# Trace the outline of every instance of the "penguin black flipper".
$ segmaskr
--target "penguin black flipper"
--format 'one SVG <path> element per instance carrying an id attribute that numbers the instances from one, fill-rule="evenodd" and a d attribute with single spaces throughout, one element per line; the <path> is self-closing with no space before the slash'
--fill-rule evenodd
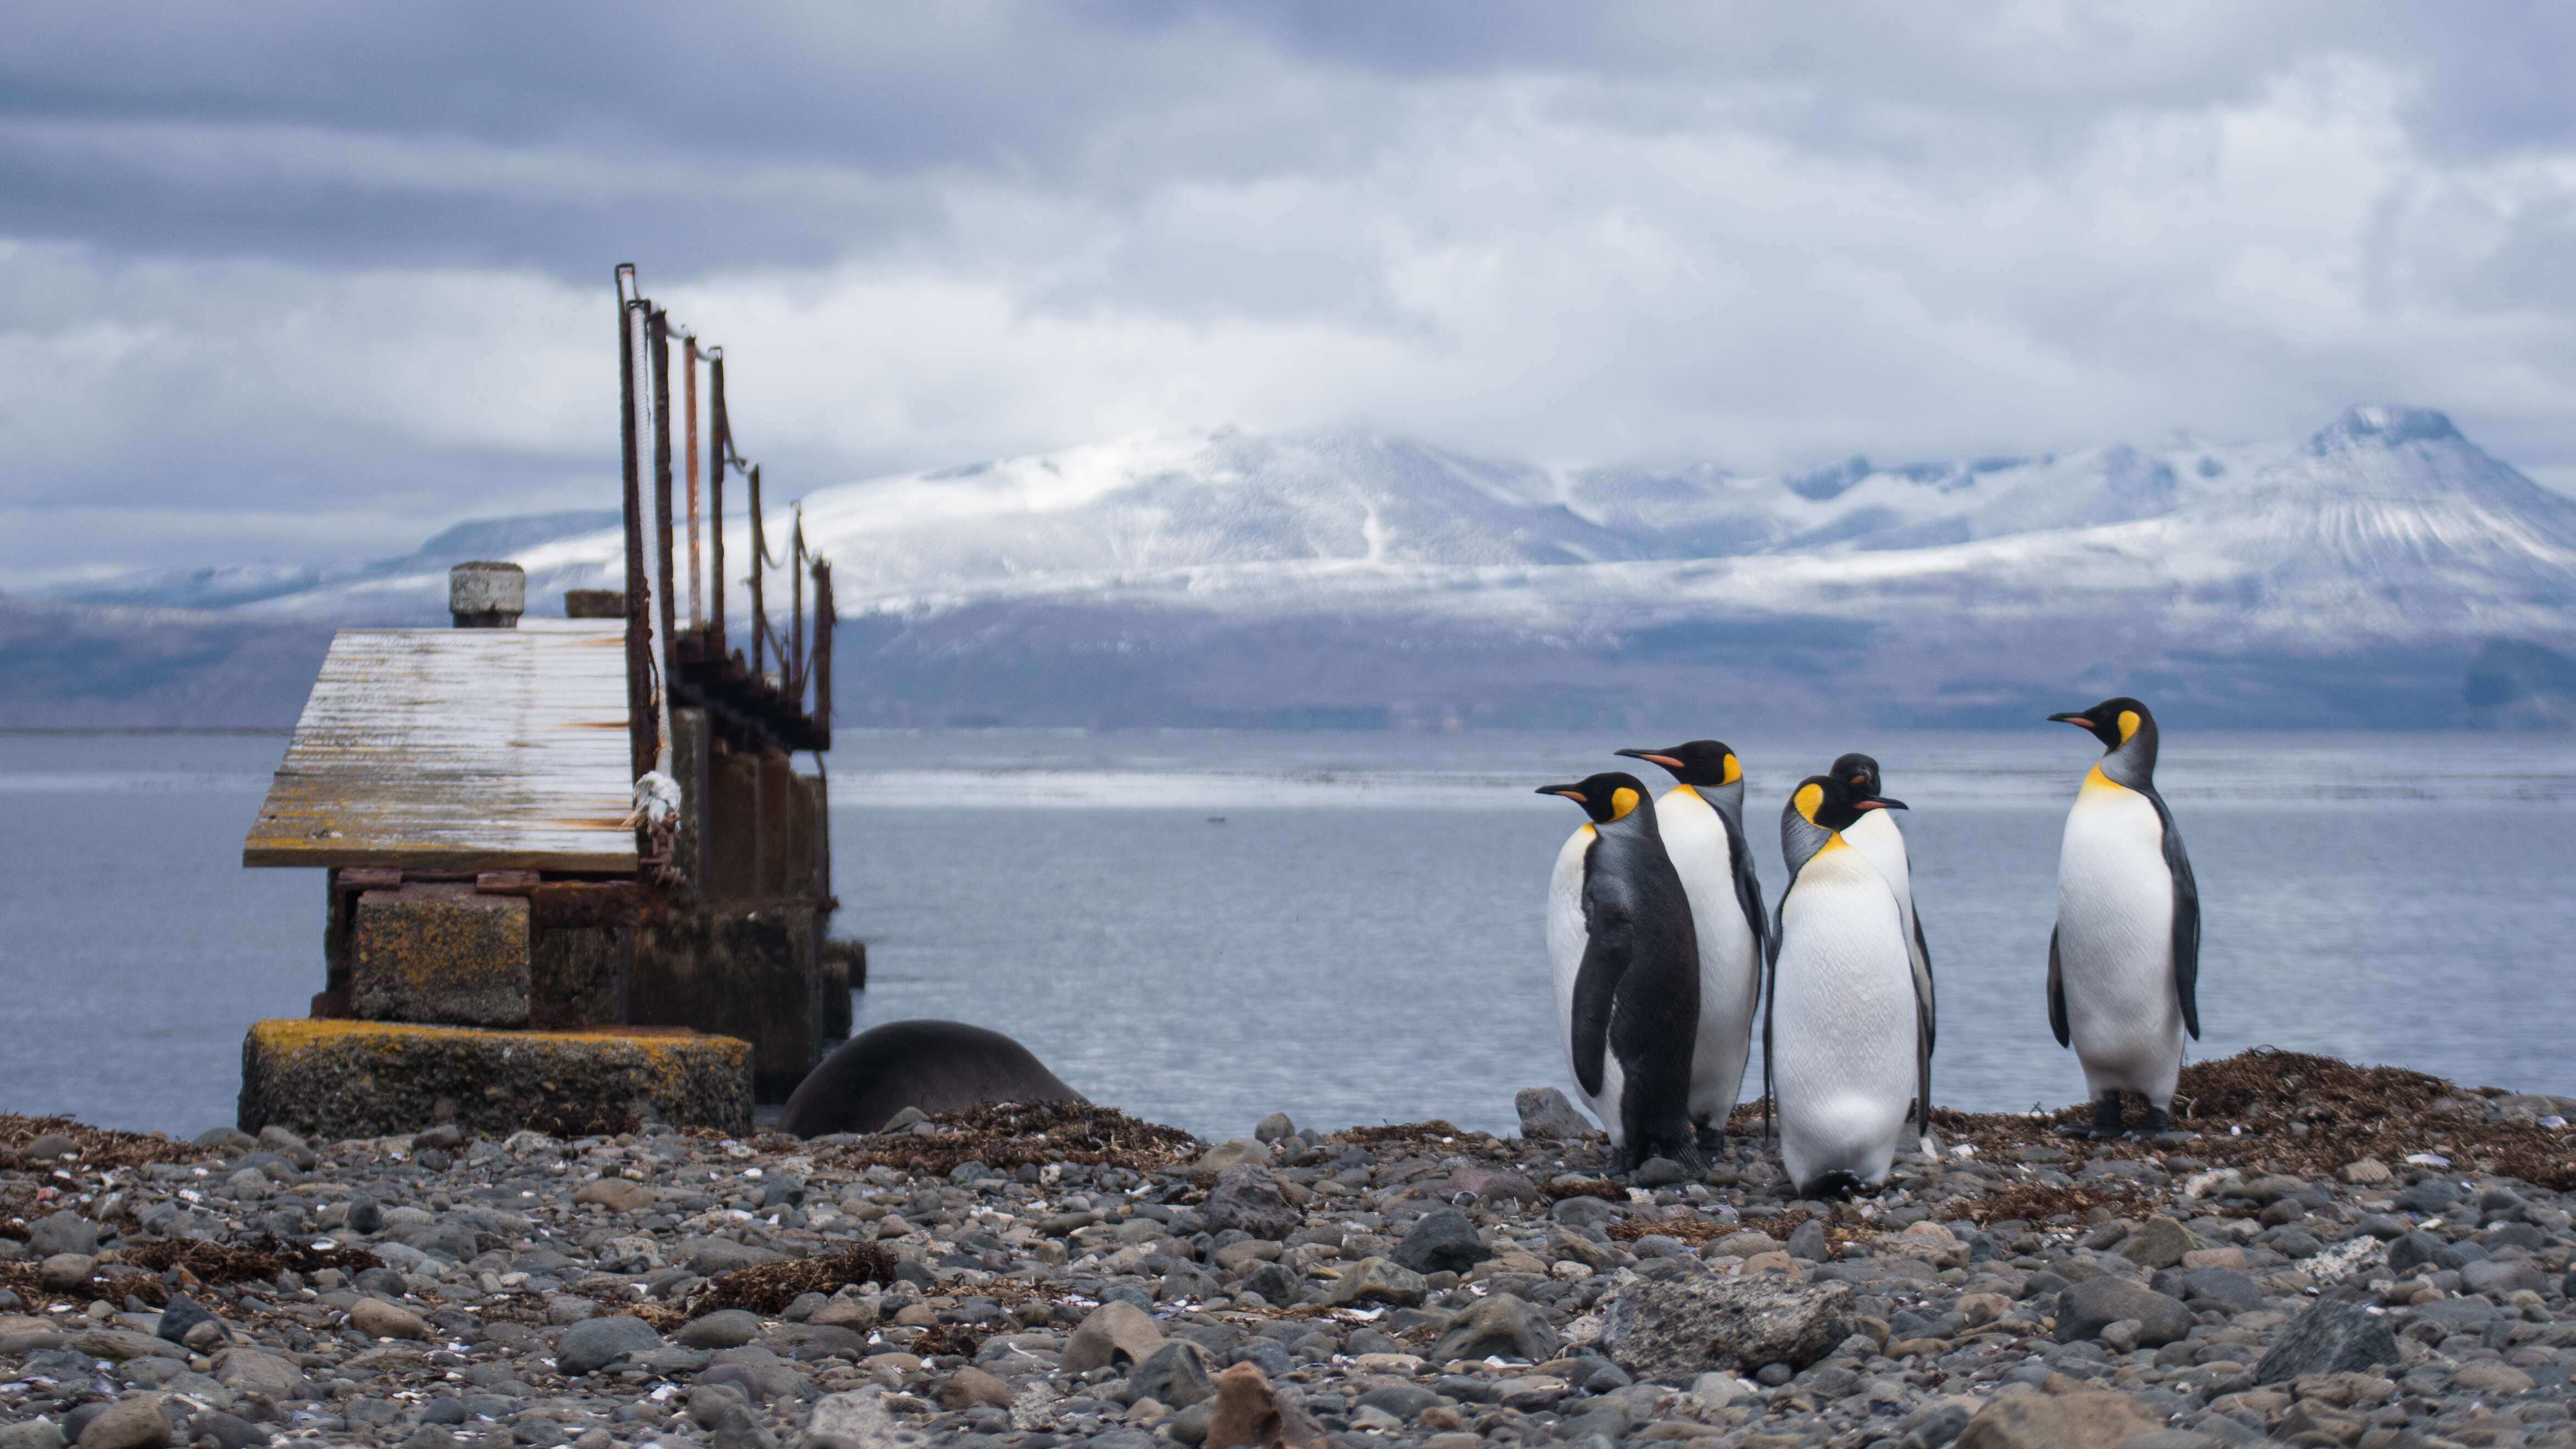
<path id="1" fill-rule="evenodd" d="M 2173 882 L 2172 956 L 2175 984 L 2183 1021 L 2190 1036 L 2196 1040 L 2201 1035 L 2196 1006 L 2196 985 L 2201 918 L 2194 874 L 2167 805 L 2151 786 L 2142 792 L 2154 805 L 2162 831 L 2162 852 Z"/>
<path id="2" fill-rule="evenodd" d="M 1585 1093 L 1597 1095 L 1603 1088 L 1617 989 L 1634 954 L 1634 921 L 1624 895 L 1608 886 L 1608 877 L 1600 873 L 1589 873 L 1584 894 L 1586 945 L 1573 988 L 1571 1042 L 1577 1078 Z"/>
<path id="3" fill-rule="evenodd" d="M 1934 1047 L 1934 1005 L 1928 993 L 1928 974 L 1917 976 L 1918 1060 L 1918 1135 L 1929 1136 L 1931 1063 Z"/>
<path id="4" fill-rule="evenodd" d="M 2071 1036 L 2063 984 L 2057 929 L 2053 927 L 2050 941 L 2047 986 L 2049 1020 L 2054 1034 L 2061 1047 L 2071 1046 Z"/>
<path id="5" fill-rule="evenodd" d="M 1775 916 L 1774 926 L 1764 942 L 1765 968 L 1763 974 L 1764 1001 L 1762 1006 L 1764 1135 L 1767 1140 L 1774 1135 L 1773 1117 L 1774 1085 L 1773 1014 L 1776 1008 L 1777 988 L 1776 973 L 1781 937 Z M 1783 908 L 1786 899 L 1784 887 Z"/>
<path id="6" fill-rule="evenodd" d="M 1729 847 L 1734 888 L 1739 907 L 1758 946 L 1768 949 L 1774 939 L 1771 925 L 1762 902 L 1761 892 L 1748 844 L 1740 825 L 1734 817 L 1721 810 L 1715 812 L 1723 824 Z"/>
<path id="7" fill-rule="evenodd" d="M 1918 987 L 1923 999 L 1923 1029 L 1925 1034 L 1927 1051 L 1935 1044 L 1937 1025 L 1937 1005 L 1934 980 L 1919 912 L 1914 919 L 1915 944 L 1922 967 L 1917 979 Z"/>

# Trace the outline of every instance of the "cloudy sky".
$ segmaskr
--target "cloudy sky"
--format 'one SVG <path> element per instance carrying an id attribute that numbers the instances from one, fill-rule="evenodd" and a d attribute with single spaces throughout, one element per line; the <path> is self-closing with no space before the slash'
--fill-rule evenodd
<path id="1" fill-rule="evenodd" d="M 1709 459 L 1752 471 L 1864 452 L 1888 460 L 2079 446 L 2182 429 L 2236 438 L 2304 434 L 2354 400 L 2428 403 L 2545 482 L 2576 487 L 2576 113 L 2564 93 L 2576 8 L 2338 3 L 1633 5 L 1471 3 L 698 5 L 154 3 L 13 4 L 0 86 L 0 588 L 133 566 L 388 555 L 464 517 L 614 505 L 614 262 L 638 261 L 652 295 L 728 350 L 739 433 L 788 489 L 1166 427 L 1368 424 L 1482 452 L 1564 461 Z"/>

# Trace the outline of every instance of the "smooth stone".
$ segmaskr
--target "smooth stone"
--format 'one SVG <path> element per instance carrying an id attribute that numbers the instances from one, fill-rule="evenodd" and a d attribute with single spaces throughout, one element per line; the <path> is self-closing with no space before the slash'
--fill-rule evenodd
<path id="1" fill-rule="evenodd" d="M 1257 1126 L 1253 1134 L 1254 1139 L 1265 1144 L 1272 1144 L 1296 1133 L 1295 1124 L 1288 1114 L 1280 1111 L 1266 1115 Z"/>
<path id="2" fill-rule="evenodd" d="M 970 1365 L 959 1369 L 939 1385 L 935 1397 L 942 1407 L 953 1413 L 979 1406 L 1008 1409 L 1016 1396 L 1009 1383 L 989 1372 Z"/>
<path id="3" fill-rule="evenodd" d="M 2186 1337 L 2198 1319 L 2180 1300 L 2121 1278 L 2104 1275 L 2076 1285 L 2060 1295 L 2056 1341 L 2061 1344 L 2096 1338 L 2112 1323 L 2136 1321 L 2135 1345 L 2154 1349 Z"/>
<path id="4" fill-rule="evenodd" d="M 1213 1389 L 1210 1370 L 1202 1346 L 1189 1340 L 1172 1340 L 1139 1364 L 1129 1377 L 1129 1388 L 1137 1399 L 1152 1398 L 1171 1408 L 1184 1408 L 1211 1396 Z"/>
<path id="5" fill-rule="evenodd" d="M 86 1254 L 71 1252 L 56 1252 L 43 1258 L 38 1267 L 37 1278 L 39 1286 L 58 1292 L 68 1292 L 80 1289 L 91 1282 L 98 1260 Z"/>
<path id="6" fill-rule="evenodd" d="M 1272 1155 L 1270 1143 L 1252 1138 L 1238 1138 L 1219 1143 L 1208 1149 L 1192 1166 L 1192 1171 L 1203 1176 L 1213 1176 L 1231 1167 L 1266 1164 Z"/>
<path id="7" fill-rule="evenodd" d="M 370 1297 L 361 1297 L 354 1302 L 348 1311 L 351 1326 L 369 1337 L 426 1341 L 431 1335 L 429 1327 L 419 1316 L 404 1308 Z"/>
<path id="8" fill-rule="evenodd" d="M 1429 1289 L 1423 1275 L 1382 1257 L 1371 1256 L 1343 1269 L 1326 1301 L 1339 1307 L 1372 1302 L 1400 1306 L 1418 1306 L 1428 1297 Z"/>
<path id="9" fill-rule="evenodd" d="M 685 1348 L 710 1350 L 734 1348 L 752 1342 L 762 1332 L 762 1321 L 758 1315 L 739 1309 L 727 1309 L 704 1315 L 682 1326 L 673 1336 L 675 1342 Z"/>
<path id="10" fill-rule="evenodd" d="M 31 1256 L 41 1259 L 68 1254 L 94 1257 L 98 1251 L 99 1229 L 96 1223 L 67 1210 L 59 1210 L 30 1224 L 26 1250 Z"/>
<path id="11" fill-rule="evenodd" d="M 1145 1311 L 1125 1301 L 1109 1301 L 1092 1310 L 1069 1338 L 1060 1360 L 1062 1370 L 1073 1374 L 1113 1365 L 1121 1357 L 1140 1364 L 1163 1346 L 1166 1338 L 1157 1323 Z"/>
<path id="12" fill-rule="evenodd" d="M 1975 1415 L 1955 1442 L 1955 1449 L 2117 1449 L 2132 1438 L 2164 1429 L 2162 1419 L 2148 1414 L 2124 1393 L 2094 1390 L 2055 1395 L 2029 1394 L 1995 1400 Z"/>
<path id="13" fill-rule="evenodd" d="M 1483 1243 L 1473 1223 L 1461 1212 L 1453 1208 L 1441 1208 L 1425 1215 L 1408 1231 L 1392 1256 L 1395 1262 L 1416 1273 L 1427 1274 L 1444 1271 L 1463 1274 L 1493 1255 L 1493 1250 Z"/>
<path id="14" fill-rule="evenodd" d="M 173 1427 L 165 1399 L 159 1394 L 146 1394 L 114 1403 L 88 1422 L 74 1442 L 77 1449 L 158 1449 L 171 1441 Z"/>
<path id="15" fill-rule="evenodd" d="M 657 1195 L 645 1184 L 620 1177 L 603 1177 L 585 1185 L 574 1194 L 573 1203 L 579 1205 L 597 1204 L 617 1213 L 632 1213 L 649 1209 L 657 1200 Z"/>
<path id="16" fill-rule="evenodd" d="M 186 1344 L 191 1331 L 201 1325 L 212 1325 L 216 1334 L 225 1339 L 230 1337 L 229 1330 L 194 1298 L 184 1293 L 173 1293 L 163 1308 L 156 1329 L 156 1336 L 173 1343 Z"/>
<path id="17" fill-rule="evenodd" d="M 1784 1248 L 1792 1258 L 1815 1262 L 1828 1261 L 1832 1256 L 1829 1236 L 1822 1219 L 1809 1218 L 1795 1229 Z"/>
<path id="18" fill-rule="evenodd" d="M 662 1346 L 662 1338 L 647 1322 L 629 1315 L 588 1319 L 565 1328 L 557 1343 L 555 1354 L 559 1371 L 569 1377 L 589 1374 L 632 1355 L 647 1353 Z"/>

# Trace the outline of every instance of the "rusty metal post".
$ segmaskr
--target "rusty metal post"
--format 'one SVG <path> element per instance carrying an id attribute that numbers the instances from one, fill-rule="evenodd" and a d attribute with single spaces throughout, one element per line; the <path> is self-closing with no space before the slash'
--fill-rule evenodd
<path id="1" fill-rule="evenodd" d="M 710 476 L 711 576 L 713 587 L 709 602 L 709 626 L 713 639 L 712 656 L 719 662 L 728 656 L 725 622 L 725 603 L 729 582 L 725 571 L 724 512 L 723 501 L 725 477 L 731 465 L 732 450 L 724 388 L 724 364 L 722 347 L 708 348 L 711 400 Z"/>
<path id="2" fill-rule="evenodd" d="M 700 467 L 697 372 L 700 350 L 693 334 L 686 336 L 684 361 L 685 375 L 684 399 L 686 463 L 686 531 L 688 554 L 689 619 L 693 630 L 702 623 L 700 511 Z"/>
<path id="3" fill-rule="evenodd" d="M 831 690 L 831 664 L 836 618 L 829 562 L 818 557 L 813 564 L 815 592 L 813 672 L 815 684 L 815 701 L 811 713 L 815 724 L 817 751 L 828 751 L 831 746 L 832 695 Z"/>
<path id="4" fill-rule="evenodd" d="M 808 670 L 805 649 L 804 599 L 804 572 L 807 554 L 802 532 L 800 507 L 795 523 L 789 573 L 791 577 L 791 608 L 786 665 L 790 697 L 801 709 Z"/>
<path id="5" fill-rule="evenodd" d="M 765 531 L 760 467 L 756 463 L 749 471 L 751 541 L 754 558 L 749 580 L 751 593 L 753 657 L 752 676 L 756 681 L 762 676 L 768 627 L 766 614 L 763 577 L 766 566 Z"/>
<path id="6" fill-rule="evenodd" d="M 669 414 L 669 325 L 666 311 L 655 307 L 650 313 L 651 360 L 654 407 L 654 488 L 662 637 L 662 682 L 665 702 L 677 677 L 676 623 L 674 594 L 672 441 Z"/>
<path id="7" fill-rule="evenodd" d="M 649 598 L 643 556 L 643 530 L 637 405 L 636 312 L 650 308 L 641 296 L 633 264 L 620 264 L 616 270 L 622 389 L 621 404 L 623 478 L 623 517 L 626 558 L 625 601 L 627 685 L 632 773 L 639 777 L 653 767 L 659 750 L 658 722 L 652 705 Z"/>

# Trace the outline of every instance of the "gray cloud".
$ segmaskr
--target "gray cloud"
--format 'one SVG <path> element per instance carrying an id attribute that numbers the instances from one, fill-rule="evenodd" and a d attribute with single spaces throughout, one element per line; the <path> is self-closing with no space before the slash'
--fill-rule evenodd
<path id="1" fill-rule="evenodd" d="M 2074 446 L 2181 425 L 2235 436 L 2303 432 L 2354 399 L 2404 398 L 2448 407 L 2485 443 L 2546 477 L 2576 473 L 2576 304 L 2558 264 L 2576 221 L 2576 138 L 2551 63 L 2569 51 L 2570 11 L 2321 4 L 2128 6 L 1280 4 L 947 5 L 894 7 L 37 5 L 17 7 L 0 65 L 0 439 L 20 466 L 0 478 L 0 585 L 114 565 L 394 551 L 462 515 L 595 505 L 614 478 L 609 263 L 637 259 L 656 293 L 732 348 L 746 435 L 784 478 L 816 483 L 1184 423 L 1281 427 L 1356 418 L 1473 449 L 1553 458 L 1702 457 L 1758 469 L 1854 451 L 1909 457 Z"/>

